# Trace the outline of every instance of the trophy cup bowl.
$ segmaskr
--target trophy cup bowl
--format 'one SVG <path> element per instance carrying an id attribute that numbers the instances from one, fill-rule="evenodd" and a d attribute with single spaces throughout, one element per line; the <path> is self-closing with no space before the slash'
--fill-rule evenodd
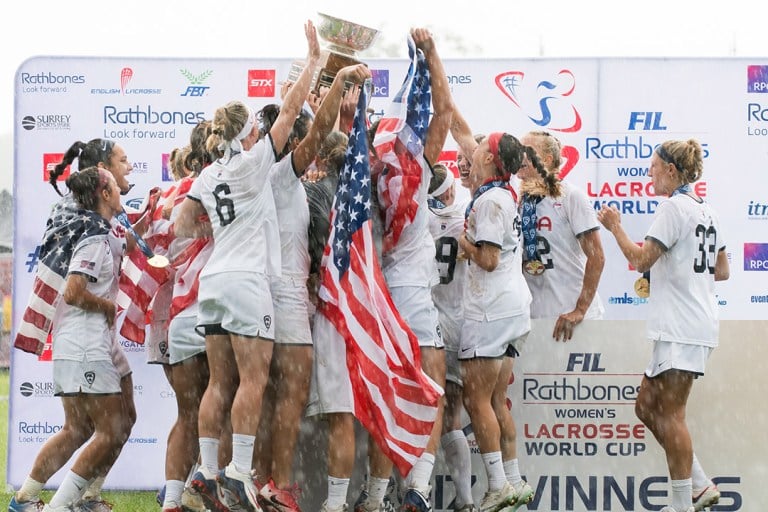
<path id="1" fill-rule="evenodd" d="M 319 36 L 327 45 L 321 56 L 320 69 L 313 83 L 313 90 L 318 91 L 321 86 L 330 87 L 338 71 L 342 68 L 347 66 L 361 63 L 357 56 L 357 52 L 363 51 L 369 48 L 379 34 L 378 30 L 318 12 L 320 19 L 317 30 Z"/>

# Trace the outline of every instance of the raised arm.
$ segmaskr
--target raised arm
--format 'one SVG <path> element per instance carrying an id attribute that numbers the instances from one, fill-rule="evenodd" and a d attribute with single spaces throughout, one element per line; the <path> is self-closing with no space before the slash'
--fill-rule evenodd
<path id="1" fill-rule="evenodd" d="M 471 157 L 471 156 L 478 145 L 472 132 L 470 127 L 458 108 L 454 104 L 454 108 L 451 122 L 450 131 L 453 138 L 459 147 L 462 154 Z"/>
<path id="2" fill-rule="evenodd" d="M 430 164 L 434 164 L 439 157 L 450 129 L 453 110 L 453 102 L 447 77 L 442 61 L 438 53 L 431 33 L 426 28 L 416 28 L 411 30 L 411 34 L 417 47 L 423 51 L 426 59 L 430 74 L 433 114 L 428 127 L 423 155 Z"/>
<path id="3" fill-rule="evenodd" d="M 299 113 L 309 92 L 311 81 L 320 58 L 320 49 L 316 29 L 309 19 L 305 25 L 305 33 L 308 44 L 308 52 L 305 66 L 295 83 L 289 88 L 279 114 L 270 130 L 270 136 L 273 142 L 275 150 L 278 154 L 282 152 L 287 142 L 295 120 Z"/>

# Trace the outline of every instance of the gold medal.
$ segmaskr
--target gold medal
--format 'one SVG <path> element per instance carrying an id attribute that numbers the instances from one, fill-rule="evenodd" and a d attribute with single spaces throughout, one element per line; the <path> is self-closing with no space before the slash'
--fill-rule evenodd
<path id="1" fill-rule="evenodd" d="M 169 261 L 167 257 L 160 255 L 155 254 L 146 261 L 151 266 L 158 268 L 164 268 L 169 265 Z"/>
<path id="2" fill-rule="evenodd" d="M 524 265 L 524 270 L 529 274 L 533 276 L 537 276 L 542 274 L 545 270 L 545 266 L 541 261 L 537 260 L 527 260 Z"/>
<path id="3" fill-rule="evenodd" d="M 634 289 L 638 297 L 643 298 L 648 298 L 650 295 L 650 283 L 648 279 L 644 277 L 640 277 L 635 281 L 634 285 Z"/>

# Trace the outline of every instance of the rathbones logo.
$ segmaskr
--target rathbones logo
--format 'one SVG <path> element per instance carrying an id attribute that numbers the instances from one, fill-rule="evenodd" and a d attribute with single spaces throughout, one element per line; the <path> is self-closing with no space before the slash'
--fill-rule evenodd
<path id="1" fill-rule="evenodd" d="M 248 77 L 247 91 L 248 97 L 274 97 L 275 93 L 275 69 L 249 69 L 247 79 Z"/>
<path id="2" fill-rule="evenodd" d="M 84 75 L 77 75 L 57 74 L 50 72 L 44 72 L 34 73 L 24 72 L 20 74 L 21 88 L 21 93 L 64 93 L 68 92 L 68 85 L 74 85 L 85 84 L 86 80 Z"/>
<path id="3" fill-rule="evenodd" d="M 744 271 L 768 271 L 768 243 L 744 243 Z"/>
<path id="4" fill-rule="evenodd" d="M 22 117 L 22 127 L 27 131 L 36 129 L 43 130 L 69 130 L 71 115 L 57 114 L 39 114 L 35 116 L 30 115 Z"/>
<path id="5" fill-rule="evenodd" d="M 43 381 L 36 382 L 22 382 L 19 388 L 20 394 L 25 397 L 52 397 L 54 394 L 54 386 L 53 382 Z"/>
<path id="6" fill-rule="evenodd" d="M 536 125 L 550 130 L 562 132 L 578 132 L 582 125 L 581 117 L 570 96 L 574 92 L 576 85 L 575 77 L 569 69 L 562 69 L 554 76 L 543 80 L 527 79 L 524 72 L 515 70 L 502 73 L 495 77 L 495 82 L 500 91 Z"/>
<path id="7" fill-rule="evenodd" d="M 105 105 L 103 111 L 103 122 L 106 124 L 125 125 L 142 124 L 159 124 L 168 125 L 185 124 L 192 125 L 205 120 L 205 113 L 201 111 L 158 111 L 153 109 L 151 105 L 124 108 L 111 105 Z"/>
<path id="8" fill-rule="evenodd" d="M 389 70 L 373 69 L 375 70 L 371 70 L 373 91 L 372 92 L 372 97 L 389 97 Z"/>
<path id="9" fill-rule="evenodd" d="M 198 97 L 203 96 L 210 87 L 202 84 L 213 74 L 213 70 L 207 70 L 197 75 L 194 74 L 186 69 L 181 69 L 180 72 L 186 78 L 189 83 L 186 89 L 181 95 L 182 96 Z"/>
<path id="10" fill-rule="evenodd" d="M 768 93 L 768 66 L 762 65 L 751 65 L 747 67 L 747 93 Z"/>

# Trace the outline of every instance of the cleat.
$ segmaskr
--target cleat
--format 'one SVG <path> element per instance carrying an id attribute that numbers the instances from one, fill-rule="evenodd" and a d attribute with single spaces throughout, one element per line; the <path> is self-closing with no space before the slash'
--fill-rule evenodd
<path id="1" fill-rule="evenodd" d="M 85 499 L 79 502 L 77 509 L 80 512 L 112 512 L 112 505 L 99 497 L 97 498 Z"/>
<path id="2" fill-rule="evenodd" d="M 432 508 L 429 499 L 429 491 L 427 491 L 427 496 L 417 489 L 413 488 L 408 488 L 404 496 L 403 501 L 400 507 L 400 512 L 431 512 Z"/>
<path id="3" fill-rule="evenodd" d="M 720 496 L 719 489 L 712 483 L 702 489 L 695 489 L 692 494 L 692 501 L 695 512 L 698 512 L 709 508 L 719 502 Z"/>
<path id="4" fill-rule="evenodd" d="M 256 479 L 252 472 L 244 473 L 238 472 L 232 462 L 227 467 L 219 472 L 218 479 L 218 483 L 220 488 L 229 493 L 231 501 L 230 509 L 239 506 L 242 510 L 246 510 L 250 512 L 264 512 L 259 502 L 259 491 L 257 487 Z"/>
<path id="5" fill-rule="evenodd" d="M 221 500 L 219 491 L 215 475 L 210 474 L 206 468 L 200 467 L 198 471 L 193 475 L 190 487 L 199 495 L 203 502 L 205 507 L 212 512 L 229 512 L 229 507 L 224 504 Z"/>
<path id="6" fill-rule="evenodd" d="M 478 512 L 478 511 L 477 507 L 473 504 L 467 504 L 459 508 L 454 508 L 454 512 Z"/>
<path id="7" fill-rule="evenodd" d="M 190 487 L 186 487 L 182 494 L 182 503 L 181 503 L 183 512 L 207 512 L 207 509 L 199 493 Z"/>
<path id="8" fill-rule="evenodd" d="M 515 493 L 514 502 L 513 504 L 502 509 L 502 512 L 515 512 L 522 506 L 530 502 L 534 496 L 534 492 L 530 485 L 524 480 L 516 486 L 512 486 Z"/>
<path id="9" fill-rule="evenodd" d="M 325 501 L 322 506 L 320 512 L 347 512 L 348 510 L 348 506 L 346 503 L 342 505 L 342 507 L 334 509 L 328 508 L 327 501 Z"/>
<path id="10" fill-rule="evenodd" d="M 259 494 L 260 500 L 262 507 L 265 511 L 284 512 L 302 512 L 296 500 L 300 495 L 300 490 L 296 484 L 291 488 L 282 489 L 276 486 L 271 477 L 268 482 L 260 489 Z"/>
<path id="11" fill-rule="evenodd" d="M 511 507 L 516 504 L 517 496 L 513 486 L 509 482 L 505 482 L 504 486 L 500 489 L 495 491 L 487 491 L 484 496 L 479 507 L 481 512 L 495 512 L 511 510 Z"/>
<path id="12" fill-rule="evenodd" d="M 40 512 L 44 509 L 45 505 L 43 501 L 39 499 L 38 500 L 24 501 L 17 501 L 15 494 L 11 500 L 8 506 L 8 512 Z"/>
<path id="13" fill-rule="evenodd" d="M 166 488 L 165 483 L 162 488 L 157 492 L 156 496 L 156 500 L 158 504 L 162 507 L 165 498 Z"/>

